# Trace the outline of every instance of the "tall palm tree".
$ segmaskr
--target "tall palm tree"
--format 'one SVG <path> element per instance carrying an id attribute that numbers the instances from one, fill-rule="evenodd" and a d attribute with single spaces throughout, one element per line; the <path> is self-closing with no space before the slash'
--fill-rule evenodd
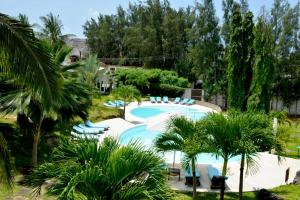
<path id="1" fill-rule="evenodd" d="M 59 42 L 60 43 L 64 43 L 65 39 L 66 39 L 71 36 L 74 36 L 71 34 L 67 34 L 63 35 L 62 33 L 63 25 L 60 19 L 59 20 L 59 15 L 56 16 L 51 13 L 51 12 L 45 16 L 41 16 L 40 18 L 43 24 L 42 26 L 41 33 L 42 38 L 48 38 L 53 43 Z"/>
<path id="2" fill-rule="evenodd" d="M 0 13 L 0 72 L 7 77 L 17 79 L 19 84 L 26 84 L 26 87 L 38 95 L 40 95 L 44 101 L 46 107 L 53 97 L 52 93 L 58 88 L 57 81 L 59 77 L 52 62 L 51 56 L 48 51 L 35 36 L 34 32 L 30 26 L 4 14 Z"/>
<path id="3" fill-rule="evenodd" d="M 183 163 L 185 167 L 189 167 L 191 161 L 192 174 L 193 176 L 193 199 L 196 200 L 196 157 L 199 153 L 204 152 L 207 147 L 205 142 L 206 138 L 205 136 L 199 127 L 199 124 L 186 118 L 182 116 L 183 117 L 172 117 L 168 125 L 167 131 L 158 136 L 155 141 L 155 145 L 158 150 L 163 152 L 166 151 L 179 151 L 185 153 L 184 163 Z"/>
<path id="4" fill-rule="evenodd" d="M 112 138 L 106 138 L 99 146 L 98 141 L 92 141 L 84 140 L 74 141 L 64 140 L 57 149 L 54 150 L 51 162 L 43 164 L 34 170 L 30 176 L 26 178 L 27 184 L 35 188 L 39 191 L 43 183 L 48 179 L 55 179 L 48 189 L 49 193 L 57 195 L 58 199 L 109 199 L 113 200 L 132 199 L 142 200 L 147 199 L 161 200 L 170 199 L 170 191 L 166 181 L 167 174 L 165 169 L 163 160 L 154 153 L 144 149 L 138 142 L 131 143 L 126 146 L 120 146 L 118 142 Z"/>
<path id="5" fill-rule="evenodd" d="M 140 92 L 139 91 L 135 86 L 131 85 L 120 85 L 120 86 L 113 90 L 113 95 L 116 99 L 120 99 L 124 101 L 123 112 L 123 118 L 125 118 L 126 104 L 126 103 L 130 102 L 134 100 L 138 100 L 136 101 L 140 102 L 141 98 Z"/>
<path id="6" fill-rule="evenodd" d="M 13 112 L 17 113 L 21 113 L 27 117 L 29 122 L 31 122 L 34 128 L 33 133 L 32 162 L 33 167 L 37 166 L 38 150 L 38 146 L 43 129 L 42 128 L 43 123 L 46 118 L 50 118 L 56 121 L 68 120 L 70 118 L 77 115 L 85 119 L 87 115 L 87 110 L 90 103 L 90 92 L 88 86 L 72 77 L 75 73 L 69 69 L 75 70 L 78 66 L 74 64 L 70 66 L 63 66 L 62 63 L 71 50 L 71 49 L 65 46 L 57 45 L 51 45 L 46 41 L 42 44 L 45 45 L 52 55 L 53 61 L 56 67 L 56 72 L 59 73 L 60 77 L 57 81 L 58 86 L 56 91 L 53 91 L 53 94 L 56 98 L 48 102 L 48 107 L 46 107 L 42 96 L 25 87 L 19 87 L 15 90 L 10 91 L 1 95 L 0 101 L 1 103 L 0 111 L 7 113 Z M 16 81 L 13 85 L 19 85 Z"/>

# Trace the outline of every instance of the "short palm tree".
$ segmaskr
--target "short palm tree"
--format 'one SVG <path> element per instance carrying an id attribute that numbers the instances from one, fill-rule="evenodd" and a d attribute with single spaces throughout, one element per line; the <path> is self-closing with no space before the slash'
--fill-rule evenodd
<path id="1" fill-rule="evenodd" d="M 257 170 L 257 166 L 254 159 L 258 152 L 270 150 L 274 148 L 278 151 L 282 149 L 275 135 L 272 130 L 272 124 L 270 119 L 267 115 L 259 113 L 247 112 L 243 113 L 237 112 L 229 113 L 228 117 L 232 119 L 238 128 L 239 129 L 237 133 L 235 143 L 237 150 L 237 154 L 241 155 L 240 173 L 239 190 L 239 199 L 242 200 L 243 185 L 244 169 L 246 163 L 247 170 L 253 173 Z"/>
<path id="2" fill-rule="evenodd" d="M 199 127 L 197 123 L 186 118 L 182 116 L 183 117 L 172 117 L 167 127 L 167 131 L 163 133 L 156 138 L 155 145 L 158 150 L 162 152 L 173 151 L 179 151 L 185 153 L 184 163 L 184 167 L 189 167 L 191 162 L 192 173 L 193 177 L 193 199 L 196 199 L 196 170 L 195 172 L 196 166 L 196 157 L 199 153 L 204 152 L 207 147 L 205 142 L 206 140 L 205 136 Z"/>
<path id="3" fill-rule="evenodd" d="M 120 85 L 120 86 L 113 90 L 112 95 L 117 99 L 123 100 L 124 101 L 123 112 L 123 118 L 125 118 L 126 104 L 126 103 L 130 102 L 134 100 L 137 100 L 139 103 L 141 100 L 141 95 L 139 91 L 135 86 L 131 85 Z"/>
<path id="4" fill-rule="evenodd" d="M 222 176 L 226 176 L 227 170 L 227 166 L 229 159 L 237 155 L 237 149 L 235 143 L 236 138 L 239 130 L 237 124 L 233 122 L 234 121 L 230 118 L 223 115 L 225 114 L 219 113 L 209 113 L 203 120 L 203 124 L 202 128 L 206 131 L 207 135 L 209 135 L 209 140 L 208 140 L 210 148 L 211 153 L 215 154 L 218 158 L 219 156 L 224 159 L 222 172 Z"/>
<path id="5" fill-rule="evenodd" d="M 112 138 L 105 138 L 99 146 L 98 141 L 91 141 L 85 140 L 73 141 L 65 140 L 53 151 L 52 162 L 43 164 L 36 168 L 30 176 L 26 179 L 27 184 L 35 188 L 39 191 L 43 183 L 48 179 L 52 179 L 53 182 L 47 190 L 51 194 L 57 195 L 58 199 L 109 199 L 113 200 L 132 199 L 142 200 L 147 199 L 156 200 L 170 199 L 170 191 L 167 185 L 166 178 L 167 175 L 163 160 L 154 153 L 143 148 L 140 144 L 135 142 L 131 143 L 126 146 L 120 146 L 118 142 Z"/>

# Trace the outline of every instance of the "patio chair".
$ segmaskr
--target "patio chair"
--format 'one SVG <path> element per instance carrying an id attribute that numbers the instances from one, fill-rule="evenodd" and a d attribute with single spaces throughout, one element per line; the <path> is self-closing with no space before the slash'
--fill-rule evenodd
<path id="1" fill-rule="evenodd" d="M 182 100 L 181 104 L 187 104 L 187 103 L 189 100 L 190 99 L 186 98 Z"/>
<path id="2" fill-rule="evenodd" d="M 163 96 L 163 101 L 164 103 L 168 103 L 168 97 L 167 96 Z"/>
<path id="3" fill-rule="evenodd" d="M 109 126 L 105 124 L 97 124 L 90 122 L 92 121 L 87 120 L 85 124 L 86 124 L 86 126 L 93 128 L 105 128 L 103 129 L 108 130 L 109 128 Z"/>
<path id="4" fill-rule="evenodd" d="M 151 104 L 152 103 L 156 103 L 155 97 L 150 97 Z"/>
<path id="5" fill-rule="evenodd" d="M 75 132 L 81 134 L 98 134 L 99 132 L 99 130 L 96 131 L 92 129 L 83 129 L 82 127 L 75 125 L 72 127 Z"/>
<path id="6" fill-rule="evenodd" d="M 161 97 L 156 97 L 156 101 L 157 103 L 161 103 L 162 99 L 161 101 Z"/>
<path id="7" fill-rule="evenodd" d="M 208 176 L 211 182 L 211 189 L 221 189 L 222 185 L 222 182 L 224 181 L 229 177 L 225 177 L 221 176 L 221 175 L 218 169 L 214 167 L 210 166 L 208 166 L 207 169 Z M 225 180 L 222 179 L 226 178 L 225 179 Z M 225 182 L 224 183 L 225 185 Z"/>
<path id="8" fill-rule="evenodd" d="M 181 100 L 180 97 L 176 97 L 174 101 L 175 104 L 178 104 L 180 101 Z"/>
<path id="9" fill-rule="evenodd" d="M 193 180 L 192 169 L 193 168 L 189 167 L 188 168 L 184 170 L 185 179 L 186 179 L 185 185 L 192 186 L 193 184 Z M 196 179 L 196 185 L 199 186 L 200 186 L 200 179 L 201 175 L 199 170 L 196 167 L 195 171 L 196 175 L 195 173 Z"/>
<path id="10" fill-rule="evenodd" d="M 190 99 L 186 104 L 187 105 L 192 105 L 196 102 L 195 101 L 194 99 Z"/>
<path id="11" fill-rule="evenodd" d="M 93 133 L 98 134 L 104 132 L 104 128 L 95 128 L 89 127 L 83 124 L 79 124 L 78 127 L 82 128 L 86 133 Z"/>

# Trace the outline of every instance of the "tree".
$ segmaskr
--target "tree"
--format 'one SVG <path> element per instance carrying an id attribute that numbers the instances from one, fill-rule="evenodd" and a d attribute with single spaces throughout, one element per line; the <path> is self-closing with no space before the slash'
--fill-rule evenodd
<path id="1" fill-rule="evenodd" d="M 272 32 L 272 28 L 262 15 L 258 20 L 257 24 L 254 30 L 254 34 L 255 38 L 253 48 L 254 46 L 254 57 L 253 74 L 253 78 L 250 91 L 251 95 L 248 99 L 248 110 L 252 110 L 269 112 L 270 106 L 271 90 L 271 86 L 273 79 L 274 67 L 273 63 L 274 63 L 273 53 L 274 47 L 274 41 Z"/>
<path id="2" fill-rule="evenodd" d="M 253 33 L 253 22 L 252 20 L 253 16 L 251 12 L 245 14 L 243 19 L 241 15 L 239 6 L 235 4 L 233 11 L 231 26 L 231 36 L 228 57 L 228 102 L 230 107 L 235 109 L 246 110 L 247 101 L 249 94 L 250 85 L 252 77 L 253 51 L 253 46 L 252 48 L 254 38 Z"/>
<path id="3" fill-rule="evenodd" d="M 247 169 L 246 172 L 250 172 L 255 173 L 257 169 L 253 157 L 257 155 L 257 152 L 272 150 L 274 147 L 279 155 L 282 148 L 272 130 L 272 124 L 270 120 L 267 115 L 258 113 L 248 112 L 242 113 L 236 112 L 232 112 L 227 116 L 232 119 L 236 125 L 237 129 L 237 133 L 235 143 L 237 154 L 241 155 L 240 173 L 239 188 L 239 199 L 242 200 L 244 169 L 246 164 Z"/>
<path id="4" fill-rule="evenodd" d="M 20 85 L 26 84 L 27 89 L 31 90 L 36 94 L 40 95 L 44 102 L 47 107 L 53 98 L 52 94 L 59 87 L 56 84 L 59 77 L 55 70 L 54 64 L 52 63 L 51 56 L 42 44 L 35 36 L 33 31 L 30 26 L 27 25 L 4 14 L 0 14 L 0 54 L 0 68 L 2 75 L 3 75 L 9 78 L 17 78 Z"/>
<path id="5" fill-rule="evenodd" d="M 46 38 L 50 40 L 53 43 L 59 42 L 60 43 L 64 43 L 65 39 L 73 35 L 68 34 L 64 35 L 62 33 L 63 25 L 60 19 L 59 20 L 59 15 L 56 16 L 51 13 L 51 12 L 45 16 L 40 17 L 41 20 L 43 24 L 42 26 L 41 33 L 40 33 L 42 38 Z"/>
<path id="6" fill-rule="evenodd" d="M 116 99 L 120 99 L 124 102 L 123 109 L 123 118 L 125 118 L 126 104 L 134 100 L 137 100 L 139 103 L 141 96 L 139 91 L 135 86 L 129 85 L 120 85 L 120 86 L 113 90 L 113 95 Z"/>
<path id="7" fill-rule="evenodd" d="M 9 184 L 7 185 L 11 186 L 13 181 L 13 176 L 12 171 L 13 167 L 11 163 L 12 161 L 11 157 L 5 138 L 4 138 L 2 133 L 0 131 L 0 183 L 3 184 Z"/>
<path id="8" fill-rule="evenodd" d="M 91 88 L 95 88 L 95 79 L 97 75 L 97 73 L 99 69 L 99 64 L 98 59 L 96 54 L 90 54 L 82 63 L 83 67 L 81 69 L 81 76 L 84 82 L 85 81 L 90 87 Z"/>
<path id="9" fill-rule="evenodd" d="M 196 44 L 190 50 L 190 57 L 194 64 L 196 73 L 198 76 L 202 75 L 203 84 L 203 88 L 206 94 L 205 97 L 207 100 L 211 95 L 220 91 L 218 81 L 223 71 L 221 70 L 220 55 L 222 55 L 222 46 L 220 42 L 220 37 L 219 35 L 220 29 L 218 25 L 218 19 L 215 14 L 215 11 L 212 0 L 205 0 L 203 4 L 197 4 L 196 8 L 199 13 L 195 21 L 195 25 L 193 31 L 193 35 L 195 38 Z"/>
<path id="10" fill-rule="evenodd" d="M 180 151 L 185 154 L 184 163 L 185 167 L 191 166 L 193 178 L 193 200 L 197 199 L 196 198 L 196 155 L 204 151 L 206 147 L 205 144 L 205 138 L 204 134 L 200 131 L 199 124 L 196 123 L 183 117 L 172 117 L 168 125 L 167 131 L 158 136 L 155 141 L 155 145 L 158 150 L 162 152 L 167 151 Z M 191 165 L 190 164 L 191 161 Z"/>
<path id="11" fill-rule="evenodd" d="M 95 141 L 84 140 L 74 141 L 64 140 L 53 152 L 52 156 L 53 158 L 51 162 L 43 164 L 34 170 L 32 174 L 27 177 L 26 181 L 29 186 L 36 188 L 38 192 L 45 181 L 53 178 L 57 181 L 50 185 L 48 192 L 58 196 L 58 199 L 110 199 L 114 200 L 137 199 L 137 200 L 148 199 L 162 200 L 171 199 L 170 190 L 166 181 L 166 172 L 163 160 L 151 151 L 144 149 L 139 143 L 134 142 L 122 147 L 114 138 L 105 138 L 100 145 Z"/>
<path id="12" fill-rule="evenodd" d="M 19 86 L 12 90 L 2 94 L 0 99 L 1 105 L 0 110 L 5 113 L 9 113 L 13 112 L 24 115 L 32 125 L 33 129 L 32 165 L 36 168 L 38 160 L 38 147 L 41 135 L 43 132 L 43 125 L 46 119 L 50 118 L 54 121 L 67 121 L 74 116 L 78 115 L 84 119 L 86 118 L 88 106 L 91 104 L 90 96 L 90 92 L 87 85 L 78 81 L 78 79 L 71 77 L 75 75 L 68 70 L 77 68 L 76 64 L 68 66 L 63 66 L 62 64 L 66 56 L 70 53 L 71 49 L 65 46 L 49 44 L 46 40 L 43 45 L 48 49 L 53 58 L 52 62 L 55 64 L 56 70 L 59 74 L 61 78 L 57 80 L 59 86 L 56 91 L 53 91 L 54 99 L 46 103 L 42 95 L 37 94 L 25 85 L 22 89 L 18 84 L 18 82 L 13 82 L 13 86 Z"/>
<path id="13" fill-rule="evenodd" d="M 223 37 L 223 38 L 225 45 L 226 50 L 230 41 L 230 37 L 231 27 L 230 23 L 232 15 L 232 11 L 234 2 L 234 0 L 222 0 L 222 5 L 224 13 L 224 17 L 223 15 L 224 20 L 223 25 L 221 30 L 221 34 Z"/>

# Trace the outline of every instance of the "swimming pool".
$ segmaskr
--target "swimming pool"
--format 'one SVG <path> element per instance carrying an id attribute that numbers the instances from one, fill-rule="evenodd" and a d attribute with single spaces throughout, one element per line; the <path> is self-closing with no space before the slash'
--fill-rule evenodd
<path id="1" fill-rule="evenodd" d="M 148 118 L 156 116 L 163 113 L 180 114 L 182 114 L 194 120 L 196 120 L 201 119 L 204 115 L 205 117 L 206 112 L 193 108 L 187 106 L 173 105 L 156 105 L 154 106 L 141 106 L 133 109 L 129 112 L 133 115 L 141 118 L 148 119 Z"/>
<path id="2" fill-rule="evenodd" d="M 124 145 L 128 144 L 131 141 L 139 140 L 145 147 L 149 148 L 153 148 L 154 141 L 156 137 L 160 134 L 162 134 L 158 131 L 155 131 L 147 129 L 147 125 L 141 124 L 143 125 L 138 125 L 123 132 L 120 136 L 120 143 Z M 211 154 L 207 153 L 202 153 L 197 156 L 197 163 L 202 164 L 216 164 L 223 163 L 223 159 L 221 158 L 216 159 L 216 157 Z M 174 152 L 167 152 L 162 155 L 163 159 L 164 158 L 167 163 L 173 163 L 174 156 Z M 181 162 L 182 154 L 181 152 L 175 152 L 175 163 L 179 163 Z M 235 157 L 231 159 L 229 160 L 231 161 L 239 161 L 240 159 L 239 157 Z"/>

